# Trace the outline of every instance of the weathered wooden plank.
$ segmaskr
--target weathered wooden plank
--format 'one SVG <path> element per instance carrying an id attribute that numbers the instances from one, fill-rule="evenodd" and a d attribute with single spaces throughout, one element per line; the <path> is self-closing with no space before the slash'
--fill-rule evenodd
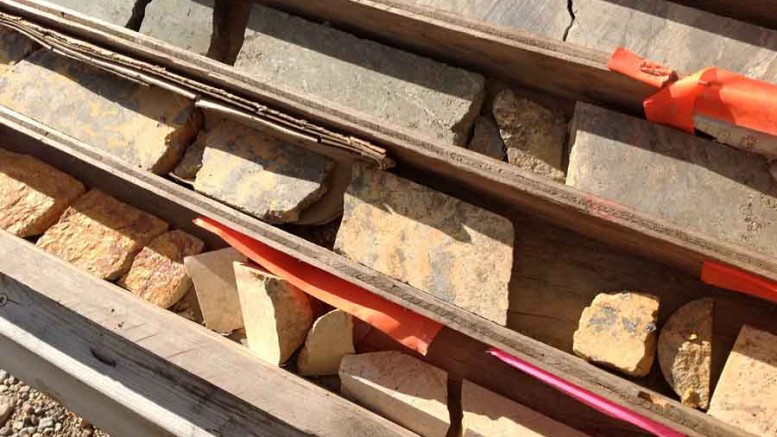
<path id="1" fill-rule="evenodd" d="M 180 317 L 144 301 L 107 282 L 102 281 L 39 250 L 29 243 L 5 233 L 0 233 L 0 291 L 7 301 L 0 309 L 0 329 L 3 336 L 27 348 L 43 345 L 34 351 L 98 394 L 82 399 L 61 382 L 53 381 L 44 374 L 34 376 L 31 382 L 46 380 L 44 387 L 52 385 L 54 395 L 73 400 L 75 409 L 91 418 L 90 413 L 102 415 L 93 418 L 95 424 L 112 433 L 134 435 L 103 409 L 89 410 L 101 398 L 135 412 L 147 421 L 146 429 L 159 428 L 173 435 L 301 435 L 308 434 L 336 436 L 383 435 L 409 435 L 402 428 L 279 368 L 264 364 L 239 345 Z"/>

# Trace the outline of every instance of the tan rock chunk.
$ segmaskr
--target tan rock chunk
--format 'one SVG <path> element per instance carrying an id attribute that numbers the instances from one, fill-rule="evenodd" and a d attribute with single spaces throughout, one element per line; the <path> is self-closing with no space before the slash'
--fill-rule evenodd
<path id="1" fill-rule="evenodd" d="M 589 361 L 619 370 L 631 376 L 645 376 L 650 370 L 655 356 L 656 340 L 656 321 L 659 304 L 658 297 L 650 295 L 631 292 L 623 292 L 614 294 L 601 293 L 596 296 L 590 306 L 585 308 L 581 316 L 578 329 L 574 334 L 573 349 L 576 354 Z"/>
<path id="2" fill-rule="evenodd" d="M 135 258 L 128 273 L 119 281 L 119 285 L 155 304 L 163 308 L 169 308 L 180 300 L 191 287 L 191 281 L 187 275 L 183 263 L 184 257 L 197 254 L 202 251 L 204 244 L 201 240 L 180 230 L 174 230 L 160 235 L 152 240 Z"/>
<path id="3" fill-rule="evenodd" d="M 525 152 L 545 163 L 552 168 L 563 173 L 562 160 L 567 127 L 567 123 L 559 112 L 550 110 L 526 98 L 519 96 L 509 89 L 505 89 L 495 97 L 493 105 L 493 114 L 508 152 L 508 157 L 512 148 Z M 518 159 L 519 154 L 514 153 L 515 157 L 510 161 L 534 172 L 535 168 L 550 173 L 545 167 L 524 159 Z"/>
<path id="4" fill-rule="evenodd" d="M 307 336 L 297 362 L 299 375 L 311 376 L 333 375 L 338 373 L 340 363 L 344 356 L 355 353 L 353 341 L 353 321 L 351 315 L 341 310 L 334 310 L 322 316 L 316 320 Z"/>
<path id="5" fill-rule="evenodd" d="M 463 437 L 539 437 L 543 436 L 566 437 L 582 437 L 586 435 L 533 410 L 472 383 L 464 379 L 462 386 L 462 408 L 463 412 L 462 431 Z"/>
<path id="6" fill-rule="evenodd" d="M 342 361 L 339 372 L 341 383 L 341 391 L 343 395 L 422 436 L 429 437 L 445 437 L 450 425 L 450 419 L 447 404 L 447 376 L 446 372 L 400 352 L 390 351 L 345 356 Z"/>
<path id="7" fill-rule="evenodd" d="M 706 409 L 709 404 L 712 343 L 713 311 L 713 300 L 708 298 L 693 301 L 681 307 L 672 314 L 661 330 L 658 341 L 658 359 L 662 373 L 669 384 L 681 398 L 682 403 L 692 407 Z"/>
<path id="8" fill-rule="evenodd" d="M 507 150 L 507 156 L 508 162 L 521 168 L 546 177 L 558 182 L 565 183 L 565 174 L 560 170 L 555 168 L 531 154 L 517 148 L 511 148 Z"/>
<path id="9" fill-rule="evenodd" d="M 0 78 L 0 104 L 84 142 L 110 155 L 143 169 L 159 174 L 166 174 L 176 165 L 186 146 L 195 138 L 203 118 L 190 100 L 154 86 L 146 86 L 121 78 L 92 66 L 56 54 L 48 50 L 39 50 L 18 63 Z"/>
<path id="10" fill-rule="evenodd" d="M 247 262 L 246 257 L 232 247 L 183 258 L 186 271 L 193 283 L 196 294 L 202 313 L 204 324 L 210 329 L 220 333 L 226 334 L 243 327 L 243 319 L 237 290 L 233 263 L 237 262 L 242 263 Z"/>
<path id="11" fill-rule="evenodd" d="M 259 357 L 275 365 L 280 365 L 287 361 L 298 347 L 302 344 L 313 322 L 313 312 L 309 298 L 305 293 L 282 279 L 246 264 L 235 263 L 234 267 L 240 301 L 249 348 Z"/>
<path id="12" fill-rule="evenodd" d="M 57 223 L 46 231 L 37 243 L 39 247 L 103 279 L 112 280 L 117 279 L 128 271 L 136 254 L 155 237 L 166 231 L 169 225 L 154 216 L 123 203 L 97 189 L 92 189 L 73 203 L 65 212 Z"/>
<path id="13" fill-rule="evenodd" d="M 352 181 L 345 195 L 344 215 L 335 244 L 335 251 L 367 266 L 497 323 L 505 325 L 508 305 L 508 285 L 512 272 L 514 232 L 512 223 L 504 217 L 383 171 L 374 170 L 360 164 L 354 166 Z"/>
<path id="14" fill-rule="evenodd" d="M 758 436 L 771 437 L 777 436 L 777 372 L 777 336 L 746 325 L 741 330 L 731 353 L 728 358 L 713 395 L 708 413 L 717 418 Z"/>
<path id="15" fill-rule="evenodd" d="M 196 175 L 194 186 L 195 190 L 269 223 L 281 224 L 297 221 L 303 210 L 317 201 L 326 193 L 330 176 L 336 163 L 328 157 L 315 153 L 300 146 L 234 122 L 223 122 L 208 132 L 206 145 L 202 158 L 202 166 Z"/>
<path id="16" fill-rule="evenodd" d="M 39 235 L 55 223 L 69 205 L 85 191 L 84 186 L 78 181 L 66 174 L 30 156 L 10 152 L 0 149 L 0 228 L 17 236 L 24 237 Z"/>

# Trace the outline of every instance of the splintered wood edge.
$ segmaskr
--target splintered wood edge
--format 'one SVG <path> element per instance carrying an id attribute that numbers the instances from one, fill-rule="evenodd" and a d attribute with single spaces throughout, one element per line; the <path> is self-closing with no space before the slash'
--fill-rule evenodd
<path id="1" fill-rule="evenodd" d="M 108 282 L 95 278 L 28 243 L 0 230 L 0 292 L 8 298 L 6 304 L 0 308 L 0 338 L 38 357 L 29 361 L 47 362 L 80 384 L 60 382 L 56 375 L 36 374 L 24 368 L 26 360 L 16 358 L 9 360 L 33 384 L 38 383 L 91 418 L 94 414 L 97 426 L 118 434 L 137 435 L 138 428 L 127 431 L 127 414 L 143 417 L 141 429 L 163 430 L 173 435 L 273 435 L 412 435 L 402 428 L 289 372 L 262 362 L 243 347 L 173 313 L 157 307 Z M 122 407 L 114 414 L 104 408 L 90 409 L 103 401 Z"/>
<path id="2" fill-rule="evenodd" d="M 730 435 L 746 435 L 737 429 L 705 414 L 682 405 L 678 402 L 600 369 L 555 348 L 477 316 L 433 296 L 242 213 L 154 174 L 145 172 L 47 127 L 0 107 L 0 123 L 40 143 L 46 148 L 61 152 L 97 169 L 108 172 L 114 179 L 101 181 L 101 188 L 110 194 L 113 185 L 131 186 L 152 197 L 157 204 L 159 200 L 216 220 L 273 248 L 362 287 L 393 302 L 428 317 L 464 334 L 530 362 L 590 391 L 639 412 L 647 417 L 691 435 L 719 436 Z"/>

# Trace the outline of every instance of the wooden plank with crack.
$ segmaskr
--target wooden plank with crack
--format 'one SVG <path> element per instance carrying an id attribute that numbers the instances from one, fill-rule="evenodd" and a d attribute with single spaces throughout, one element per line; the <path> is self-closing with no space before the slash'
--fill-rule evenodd
<path id="1" fill-rule="evenodd" d="M 259 221 L 158 176 L 142 171 L 113 158 L 105 156 L 95 149 L 7 110 L 3 110 L 0 123 L 6 127 L 1 132 L 14 148 L 60 166 L 70 164 L 65 170 L 88 185 L 99 184 L 102 190 L 119 198 L 131 199 L 134 205 L 154 212 L 173 225 L 187 230 L 185 222 L 197 214 L 209 217 L 300 260 L 358 285 L 389 300 L 442 323 L 485 344 L 496 347 L 552 372 L 586 389 L 690 435 L 743 435 L 738 431 L 698 411 L 692 410 L 671 399 L 593 366 L 569 354 L 507 328 L 488 321 L 416 289 L 274 227 Z"/>
<path id="2" fill-rule="evenodd" d="M 5 352 L 0 359 L 3 366 L 62 401 L 106 431 L 116 435 L 244 435 L 267 436 L 317 435 L 340 436 L 381 435 L 412 435 L 397 425 L 279 368 L 264 363 L 241 346 L 179 316 L 148 303 L 110 283 L 98 279 L 44 252 L 30 243 L 0 231 L 0 293 L 4 303 L 0 308 L 0 347 Z"/>

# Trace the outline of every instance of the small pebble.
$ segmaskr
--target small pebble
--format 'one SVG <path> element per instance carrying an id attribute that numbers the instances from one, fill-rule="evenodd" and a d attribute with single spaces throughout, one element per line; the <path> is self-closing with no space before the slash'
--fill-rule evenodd
<path id="1" fill-rule="evenodd" d="M 0 428 L 0 436 L 5 437 L 10 435 L 12 431 L 11 430 L 9 427 L 4 427 Z"/>
<path id="2" fill-rule="evenodd" d="M 11 376 L 10 376 L 6 379 L 5 383 L 8 385 L 12 385 L 16 384 L 17 381 L 15 377 Z"/>
<path id="3" fill-rule="evenodd" d="M 0 385 L 0 393 L 4 393 L 8 391 L 9 389 L 9 387 L 5 385 Z"/>
<path id="4" fill-rule="evenodd" d="M 62 424 L 60 423 L 55 423 L 54 428 L 54 432 L 59 432 L 62 428 Z"/>
<path id="5" fill-rule="evenodd" d="M 30 387 L 28 386 L 21 386 L 19 390 L 20 393 L 28 393 L 30 391 Z"/>
<path id="6" fill-rule="evenodd" d="M 6 380 L 9 376 L 9 374 L 4 370 L 0 370 L 0 382 L 2 382 Z"/>
<path id="7" fill-rule="evenodd" d="M 43 429 L 50 428 L 54 426 L 54 420 L 50 418 L 44 418 L 39 421 L 38 427 L 39 429 Z"/>

